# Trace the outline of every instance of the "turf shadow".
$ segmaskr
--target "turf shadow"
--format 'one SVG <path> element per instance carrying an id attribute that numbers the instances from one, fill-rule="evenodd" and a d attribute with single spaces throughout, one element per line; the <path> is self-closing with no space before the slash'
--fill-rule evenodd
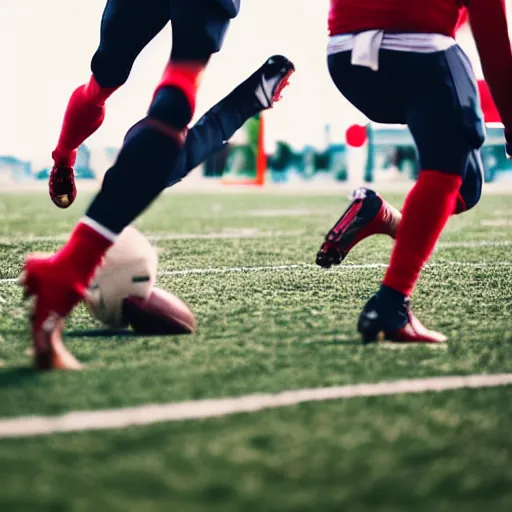
<path id="1" fill-rule="evenodd" d="M 17 387 L 25 384 L 29 380 L 36 379 L 40 377 L 41 373 L 30 367 L 20 367 L 16 368 L 11 368 L 0 371 L 0 389 L 11 388 Z"/>

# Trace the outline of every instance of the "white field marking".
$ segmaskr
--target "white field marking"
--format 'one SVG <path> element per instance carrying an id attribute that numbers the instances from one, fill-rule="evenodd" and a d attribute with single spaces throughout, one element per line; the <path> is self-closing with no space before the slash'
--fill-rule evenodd
<path id="1" fill-rule="evenodd" d="M 318 210 L 303 208 L 299 208 L 295 209 L 263 209 L 243 211 L 238 213 L 240 216 L 259 217 L 292 217 L 303 216 L 326 215 L 330 215 L 331 212 L 326 210 Z"/>
<path id="2" fill-rule="evenodd" d="M 259 272 L 274 272 L 304 269 L 312 269 L 316 267 L 316 265 L 310 264 L 291 264 L 287 265 L 268 266 L 250 267 L 217 267 L 195 268 L 179 270 L 161 271 L 157 275 L 168 277 L 169 276 L 200 274 L 215 274 Z"/>
<path id="3" fill-rule="evenodd" d="M 159 423 L 212 418 L 244 413 L 253 413 L 265 410 L 292 406 L 304 403 L 318 402 L 359 397 L 387 396 L 401 394 L 434 392 L 470 388 L 486 388 L 512 385 L 512 374 L 453 376 L 383 382 L 371 384 L 362 384 L 320 388 L 289 390 L 274 394 L 259 394 L 225 398 L 161 404 L 149 404 L 132 407 L 91 411 L 77 411 L 55 416 L 31 416 L 0 420 L 0 438 L 21 438 L 69 432 L 79 432 L 97 430 L 121 429 L 133 426 L 148 425 Z"/>
<path id="4" fill-rule="evenodd" d="M 305 230 L 279 231 L 261 231 L 256 228 L 235 228 L 233 229 L 227 229 L 220 232 L 204 233 L 170 233 L 147 235 L 148 239 L 153 242 L 163 241 L 184 240 L 248 239 L 260 239 L 276 237 L 295 237 L 305 235 Z M 451 248 L 506 247 L 512 245 L 512 241 L 508 240 L 483 240 L 479 241 L 470 241 L 442 242 L 438 243 L 437 248 Z M 66 242 L 69 237 L 69 233 L 49 236 L 0 237 L 0 243 L 9 244 L 20 243 L 35 243 Z"/>
<path id="5" fill-rule="evenodd" d="M 380 349 L 389 350 L 408 350 L 418 348 L 418 344 L 412 343 L 402 343 L 384 342 L 380 342 L 376 345 L 380 351 Z M 443 351 L 447 351 L 450 346 L 446 343 L 428 343 L 420 345 L 426 349 L 438 351 L 439 350 Z"/>
<path id="6" fill-rule="evenodd" d="M 512 241 L 506 240 L 501 241 L 491 240 L 484 240 L 480 241 L 471 241 L 449 242 L 441 242 L 436 246 L 439 248 L 467 248 L 490 247 L 507 247 L 512 245 Z"/>
<path id="7" fill-rule="evenodd" d="M 484 220 L 480 221 L 480 225 L 486 227 L 512 227 L 512 219 L 494 219 L 492 220 Z"/>
<path id="8" fill-rule="evenodd" d="M 157 276 L 166 277 L 189 275 L 198 275 L 217 274 L 240 273 L 277 272 L 299 270 L 304 269 L 315 270 L 318 272 L 329 272 L 313 264 L 290 264 L 286 265 L 267 266 L 249 267 L 212 267 L 183 269 L 179 270 L 160 271 Z M 507 261 L 499 262 L 477 262 L 445 261 L 443 262 L 428 264 L 424 269 L 454 266 L 472 268 L 493 268 L 505 266 L 508 267 L 512 266 L 512 262 Z M 356 270 L 375 269 L 384 269 L 388 267 L 388 264 L 382 263 L 375 263 L 371 264 L 350 264 L 337 266 L 329 271 L 332 272 L 339 272 Z M 16 278 L 0 278 L 0 284 L 16 284 L 19 280 Z"/>
<path id="9" fill-rule="evenodd" d="M 277 237 L 295 237 L 304 235 L 304 230 L 282 231 L 264 231 L 254 228 L 243 228 L 241 229 L 227 229 L 220 232 L 204 233 L 166 233 L 158 235 L 145 235 L 151 242 L 181 240 L 198 240 L 235 239 L 261 239 Z M 60 235 L 46 236 L 10 237 L 0 237 L 0 243 L 8 244 L 23 243 L 39 243 L 66 242 L 69 238 L 69 234 L 58 234 Z"/>
<path id="10" fill-rule="evenodd" d="M 267 266 L 255 267 L 221 267 L 217 268 L 213 267 L 209 268 L 202 268 L 178 270 L 164 271 L 159 272 L 159 275 L 167 277 L 169 276 L 199 274 L 214 274 L 237 273 L 264 272 L 274 272 L 307 269 L 317 270 L 319 272 L 326 272 L 315 264 L 290 264 L 288 265 Z M 388 264 L 378 263 L 373 264 L 347 265 L 337 267 L 337 270 L 375 269 L 380 268 L 387 268 Z"/>
<path id="11" fill-rule="evenodd" d="M 187 275 L 222 274 L 230 273 L 271 272 L 288 271 L 302 269 L 311 269 L 321 271 L 325 271 L 314 264 L 290 264 L 286 265 L 267 266 L 251 267 L 217 267 L 195 268 L 177 270 L 161 271 L 157 274 L 164 277 Z M 340 266 L 340 270 L 387 268 L 387 264 L 376 263 L 377 264 L 348 265 Z M 4 278 L 0 280 L 0 284 L 10 284 L 17 283 L 18 278 Z"/>
<path id="12" fill-rule="evenodd" d="M 261 231 L 257 229 L 235 229 L 233 230 L 228 230 L 216 233 L 183 233 L 156 235 L 152 235 L 148 236 L 148 240 L 156 242 L 160 241 L 187 240 L 205 240 L 228 239 L 260 239 L 278 237 L 295 237 L 304 235 L 304 230 L 284 231 Z"/>

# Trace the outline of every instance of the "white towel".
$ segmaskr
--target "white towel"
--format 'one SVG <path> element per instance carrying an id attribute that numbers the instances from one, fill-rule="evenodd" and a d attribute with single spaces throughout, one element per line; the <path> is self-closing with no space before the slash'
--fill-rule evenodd
<path id="1" fill-rule="evenodd" d="M 379 67 L 379 55 L 384 36 L 384 30 L 373 30 L 359 33 L 354 36 L 353 41 L 352 56 L 351 61 L 352 65 L 363 66 L 371 69 L 374 71 L 378 71 Z"/>
<path id="2" fill-rule="evenodd" d="M 352 51 L 352 64 L 369 68 L 377 72 L 379 68 L 379 54 L 381 49 L 396 51 L 426 53 L 431 53 L 446 50 L 456 44 L 456 41 L 451 37 L 440 34 L 398 33 L 387 33 L 381 30 L 372 30 L 354 34 L 344 34 L 330 37 L 328 45 L 328 54 L 330 55 L 346 51 Z"/>

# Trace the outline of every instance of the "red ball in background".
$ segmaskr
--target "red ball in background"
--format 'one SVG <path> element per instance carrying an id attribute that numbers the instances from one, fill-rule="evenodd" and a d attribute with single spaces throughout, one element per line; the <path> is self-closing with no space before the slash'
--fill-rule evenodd
<path id="1" fill-rule="evenodd" d="M 358 148 L 364 145 L 367 140 L 367 130 L 365 126 L 357 125 L 357 124 L 349 127 L 346 132 L 346 142 L 349 146 L 353 147 Z"/>

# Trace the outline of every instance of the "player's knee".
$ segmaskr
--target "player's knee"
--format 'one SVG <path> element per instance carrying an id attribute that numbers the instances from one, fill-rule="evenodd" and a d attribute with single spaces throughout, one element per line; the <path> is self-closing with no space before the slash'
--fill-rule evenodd
<path id="1" fill-rule="evenodd" d="M 148 112 L 149 117 L 164 123 L 169 126 L 176 129 L 181 130 L 187 127 L 191 120 L 193 115 L 192 107 L 184 92 L 179 88 L 172 86 L 164 86 L 159 89 L 155 95 Z"/>
<path id="2" fill-rule="evenodd" d="M 91 70 L 99 85 L 104 88 L 116 88 L 121 86 L 128 80 L 133 64 L 133 60 L 129 59 L 123 59 L 115 55 L 100 47 L 93 56 L 91 63 Z"/>
<path id="3" fill-rule="evenodd" d="M 462 114 L 463 132 L 464 137 L 462 141 L 457 145 L 460 152 L 464 154 L 467 160 L 467 165 L 477 170 L 482 166 L 479 152 L 485 141 L 486 137 L 486 129 L 482 109 L 477 105 L 462 109 Z"/>
<path id="4" fill-rule="evenodd" d="M 471 191 L 461 191 L 457 199 L 456 208 L 455 214 L 459 214 L 464 213 L 470 210 L 476 206 L 479 202 L 481 198 L 482 190 L 480 189 L 475 189 Z"/>
<path id="5" fill-rule="evenodd" d="M 483 145 L 485 141 L 486 137 L 486 133 L 485 124 L 482 117 L 477 115 L 476 119 L 471 123 L 467 130 L 467 133 L 470 147 L 474 150 L 479 150 Z"/>
<path id="6" fill-rule="evenodd" d="M 469 154 L 466 172 L 464 177 L 464 181 L 461 187 L 456 209 L 456 213 L 462 213 L 475 207 L 479 202 L 481 198 L 484 180 L 484 174 L 483 163 L 479 151 L 475 150 Z"/>

